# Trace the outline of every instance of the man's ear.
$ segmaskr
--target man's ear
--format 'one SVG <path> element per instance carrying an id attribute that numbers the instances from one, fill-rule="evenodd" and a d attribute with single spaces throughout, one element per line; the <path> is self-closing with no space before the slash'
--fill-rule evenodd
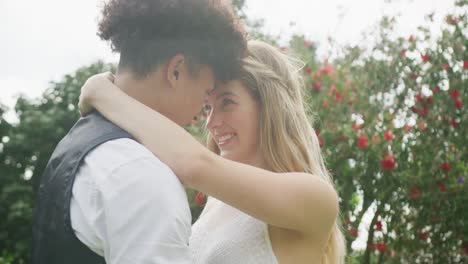
<path id="1" fill-rule="evenodd" d="M 171 58 L 168 62 L 167 67 L 166 77 L 172 87 L 177 87 L 177 83 L 181 77 L 181 75 L 185 74 L 186 69 L 185 64 L 185 58 L 183 54 L 177 54 Z"/>

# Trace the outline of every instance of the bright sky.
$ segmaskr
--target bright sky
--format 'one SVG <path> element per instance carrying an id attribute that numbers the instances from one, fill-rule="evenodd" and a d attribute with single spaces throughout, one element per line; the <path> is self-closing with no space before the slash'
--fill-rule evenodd
<path id="1" fill-rule="evenodd" d="M 0 0 L 0 49 L 4 63 L 0 64 L 0 102 L 12 107 L 19 93 L 23 93 L 30 97 L 38 97 L 48 86 L 50 80 L 60 80 L 63 75 L 74 72 L 77 68 L 94 62 L 99 59 L 109 62 L 117 62 L 118 56 L 110 52 L 109 45 L 96 37 L 97 21 L 102 0 L 50 0 L 32 1 Z M 436 10 L 436 21 L 442 21 L 442 15 L 453 9 L 454 0 L 394 0 L 390 6 L 385 0 L 276 0 L 246 0 L 248 18 L 264 18 L 266 31 L 285 39 L 293 33 L 300 33 L 319 43 L 319 53 L 324 57 L 328 50 L 326 40 L 328 36 L 334 37 L 339 44 L 362 42 L 361 32 L 377 22 L 383 14 L 402 14 L 398 31 L 402 35 L 408 35 L 415 31 L 416 27 L 424 23 L 424 15 Z M 296 26 L 289 26 L 292 21 Z"/>
<path id="2" fill-rule="evenodd" d="M 102 1 L 98 0 L 48 0 L 34 1 L 0 0 L 0 52 L 2 52 L 2 62 L 0 66 L 0 102 L 10 107 L 13 106 L 19 93 L 23 93 L 31 98 L 38 97 L 48 86 L 48 81 L 61 79 L 63 75 L 74 72 L 78 68 L 101 59 L 107 62 L 117 62 L 118 56 L 111 53 L 108 44 L 102 41 L 96 36 L 97 22 Z M 266 32 L 286 38 L 294 33 L 304 34 L 313 41 L 319 43 L 319 54 L 322 58 L 327 55 L 329 50 L 326 40 L 330 35 L 340 44 L 354 44 L 364 41 L 361 32 L 376 24 L 383 15 L 401 14 L 397 28 L 398 35 L 408 36 L 414 32 L 419 25 L 425 24 L 423 16 L 435 11 L 435 21 L 441 23 L 444 15 L 453 10 L 455 0 L 393 0 L 391 5 L 385 0 L 246 0 L 247 17 L 264 19 Z M 360 229 L 359 242 L 354 246 L 361 248 L 365 245 L 366 227 L 371 220 L 366 216 Z M 432 29 L 437 32 L 438 26 Z M 296 24 L 291 27 L 291 22 Z"/>

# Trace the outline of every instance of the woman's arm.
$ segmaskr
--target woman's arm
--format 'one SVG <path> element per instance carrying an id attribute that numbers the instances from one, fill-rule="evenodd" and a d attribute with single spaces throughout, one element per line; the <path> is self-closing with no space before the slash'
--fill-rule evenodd
<path id="1" fill-rule="evenodd" d="M 321 239 L 328 235 L 335 221 L 338 210 L 338 200 L 337 195 L 333 188 L 316 176 L 304 173 L 276 173 L 225 159 L 212 153 L 204 147 L 182 128 L 162 115 L 128 96 L 105 78 L 97 76 L 94 80 L 90 79 L 83 87 L 80 106 L 89 104 L 93 106 L 107 118 L 131 134 L 170 167 L 185 185 L 203 192 L 216 198 L 256 218 L 275 226 L 308 233 Z"/>

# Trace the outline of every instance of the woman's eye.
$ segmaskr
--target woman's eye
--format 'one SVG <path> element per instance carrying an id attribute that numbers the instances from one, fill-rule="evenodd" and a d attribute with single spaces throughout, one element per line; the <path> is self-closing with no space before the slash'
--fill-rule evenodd
<path id="1" fill-rule="evenodd" d="M 225 98 L 224 100 L 223 98 L 222 105 L 224 106 L 234 103 L 232 100 Z"/>

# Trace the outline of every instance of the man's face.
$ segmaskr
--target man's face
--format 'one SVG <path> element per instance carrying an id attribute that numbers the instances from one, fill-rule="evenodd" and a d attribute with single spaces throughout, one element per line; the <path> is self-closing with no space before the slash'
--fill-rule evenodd
<path id="1" fill-rule="evenodd" d="M 201 66 L 196 74 L 188 74 L 188 71 L 184 71 L 184 74 L 180 73 L 178 88 L 173 96 L 175 97 L 174 100 L 177 105 L 174 106 L 175 111 L 177 111 L 174 121 L 183 126 L 190 124 L 194 117 L 200 113 L 207 95 L 214 89 L 215 83 L 215 77 L 212 69 L 207 66 Z"/>

